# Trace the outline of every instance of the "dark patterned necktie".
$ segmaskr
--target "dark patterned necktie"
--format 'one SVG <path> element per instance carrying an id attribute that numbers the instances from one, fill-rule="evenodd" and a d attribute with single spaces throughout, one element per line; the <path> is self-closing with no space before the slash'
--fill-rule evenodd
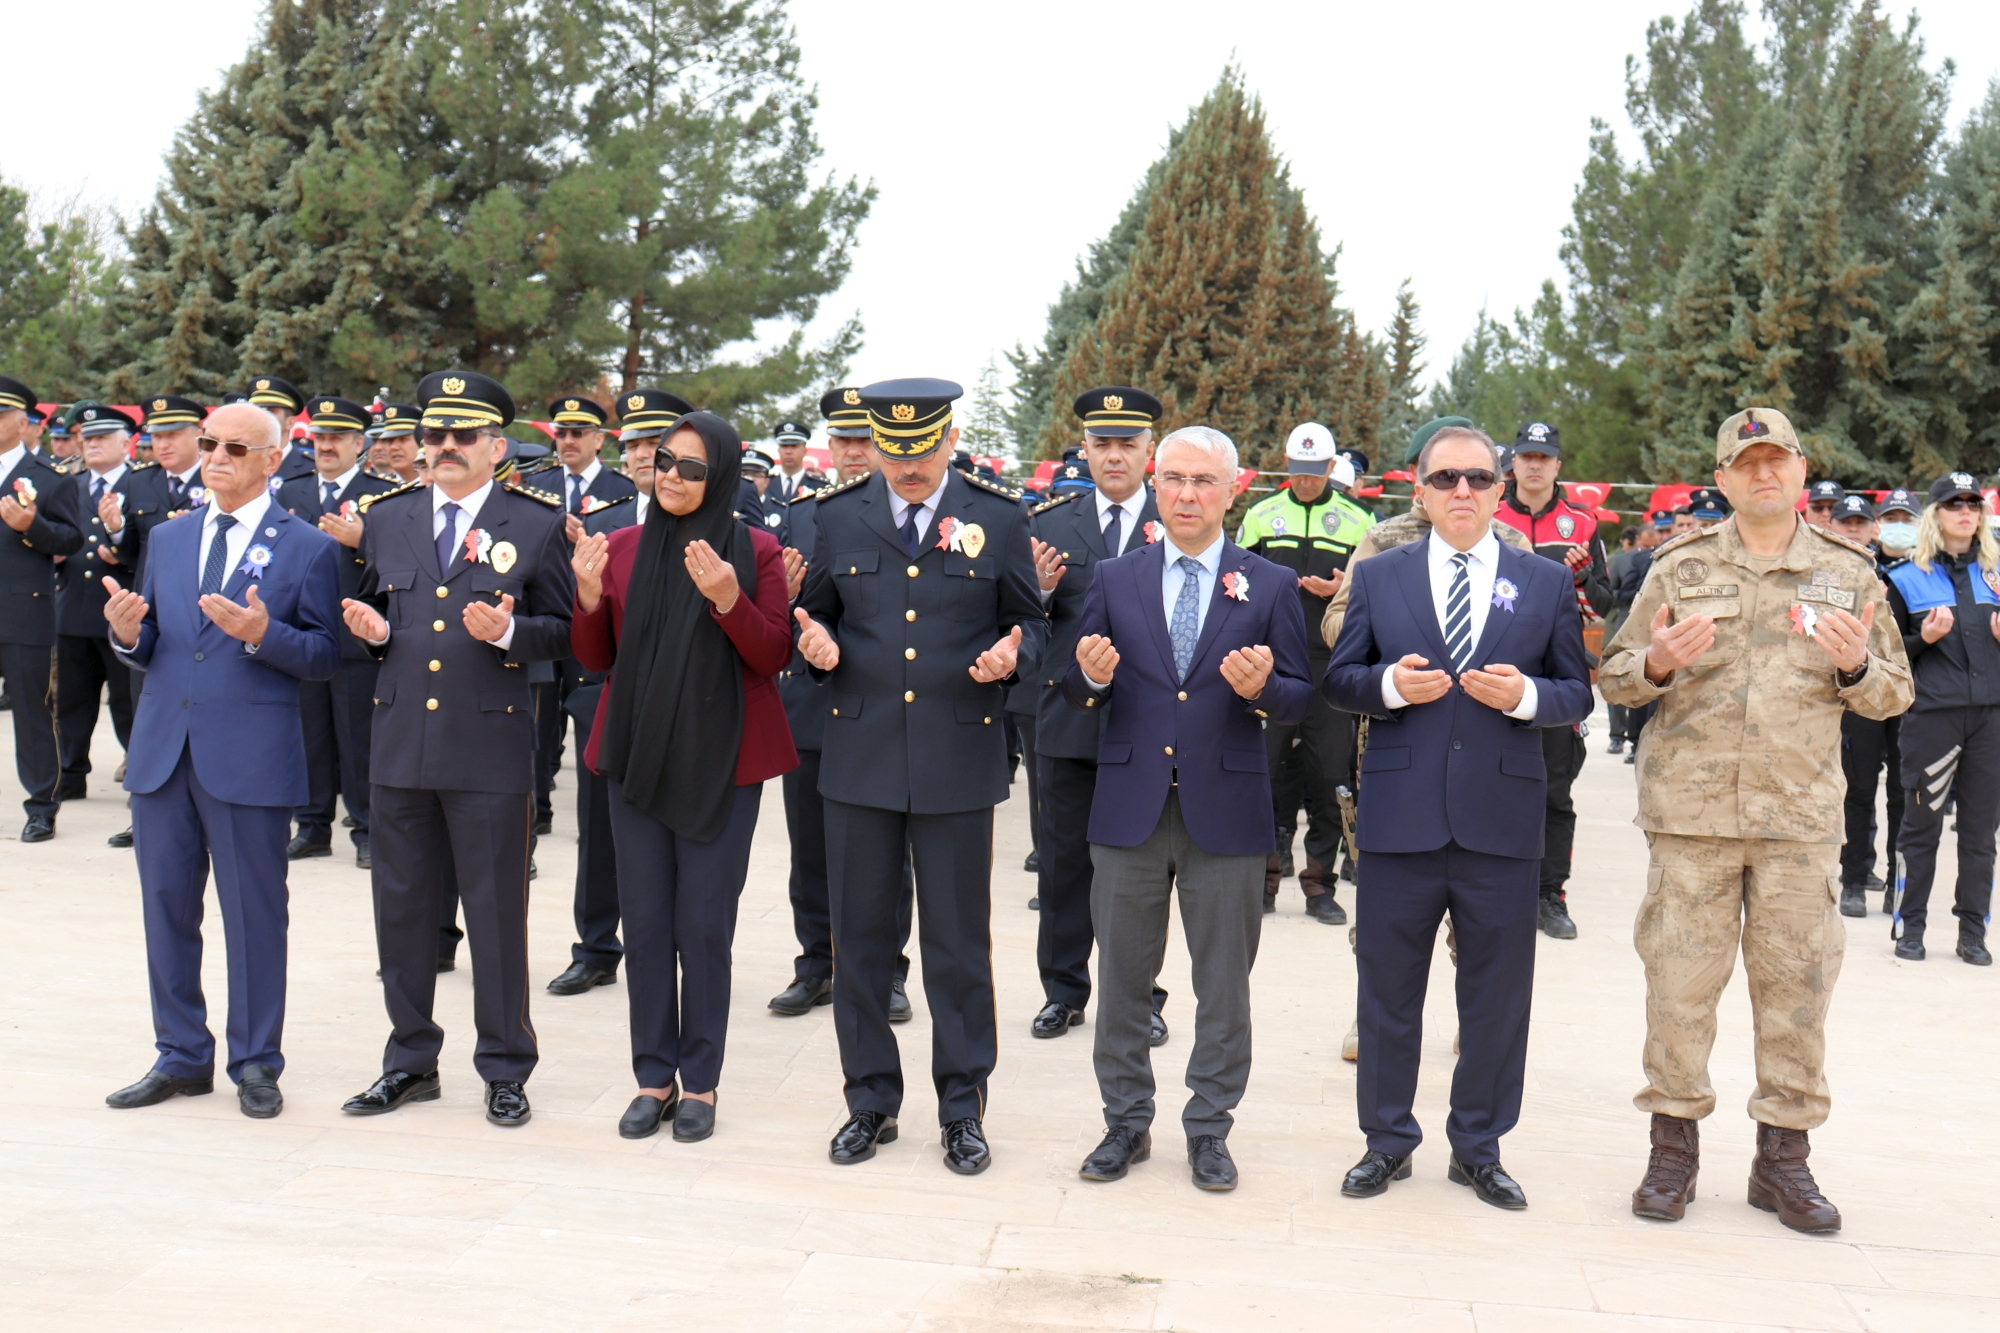
<path id="1" fill-rule="evenodd" d="M 1202 567 L 1199 561 L 1191 557 L 1181 556 L 1176 563 L 1184 576 L 1170 621 L 1170 637 L 1174 654 L 1178 680 L 1184 682 L 1191 667 L 1200 632 L 1199 577 Z"/>
<path id="2" fill-rule="evenodd" d="M 223 584 L 227 560 L 227 533 L 238 523 L 232 516 L 225 514 L 217 516 L 214 535 L 205 561 L 200 588 L 201 595 L 205 596 L 219 592 Z"/>
<path id="3" fill-rule="evenodd" d="M 1446 645 L 1452 661 L 1454 673 L 1462 673 L 1471 659 L 1473 648 L 1470 609 L 1469 553 L 1459 552 L 1450 557 L 1455 569 L 1447 595 L 1445 630 Z"/>

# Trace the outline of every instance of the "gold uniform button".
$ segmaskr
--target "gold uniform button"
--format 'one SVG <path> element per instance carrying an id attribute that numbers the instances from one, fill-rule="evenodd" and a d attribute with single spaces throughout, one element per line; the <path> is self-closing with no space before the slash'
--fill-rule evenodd
<path id="1" fill-rule="evenodd" d="M 907 566 L 907 575 L 912 578 L 918 577 L 919 573 L 918 567 L 914 565 Z"/>
<path id="2" fill-rule="evenodd" d="M 1164 749 L 1164 753 L 1168 756 L 1173 756 L 1174 751 L 1172 746 L 1166 746 Z"/>
<path id="3" fill-rule="evenodd" d="M 1268 713 L 1264 710 L 1255 710 L 1257 716 L 1261 718 L 1268 718 Z"/>
<path id="4" fill-rule="evenodd" d="M 832 716 L 839 717 L 839 711 L 837 707 L 831 710 Z"/>
<path id="5" fill-rule="evenodd" d="M 914 648 L 906 648 L 905 654 L 906 660 L 914 660 L 918 654 Z"/>
<path id="6" fill-rule="evenodd" d="M 983 723 L 987 725 L 991 725 L 991 719 L 992 718 L 988 717 L 983 718 Z"/>
<path id="7" fill-rule="evenodd" d="M 1185 691 L 1180 691 L 1177 696 L 1178 700 L 1183 702 L 1187 700 L 1188 696 Z"/>
<path id="8" fill-rule="evenodd" d="M 1093 696 L 1092 698 L 1086 698 L 1086 707 L 1094 707 L 1096 700 Z"/>
<path id="9" fill-rule="evenodd" d="M 438 699 L 432 698 L 426 700 L 426 706 L 427 710 L 434 711 L 439 707 Z"/>
<path id="10" fill-rule="evenodd" d="M 447 587 L 441 586 L 436 589 L 436 596 L 441 599 L 446 598 L 450 592 Z"/>
<path id="11" fill-rule="evenodd" d="M 903 697 L 905 702 L 908 703 L 914 702 L 915 697 L 916 697 L 913 691 L 906 691 Z"/>
<path id="12" fill-rule="evenodd" d="M 917 614 L 914 609 L 906 610 L 906 621 L 913 622 L 917 618 Z"/>
<path id="13" fill-rule="evenodd" d="M 515 712 L 515 706 L 509 705 L 506 710 L 507 713 L 511 714 Z"/>
<path id="14" fill-rule="evenodd" d="M 441 619 L 433 621 L 433 628 L 435 632 L 443 632 L 446 627 L 446 622 Z"/>
<path id="15" fill-rule="evenodd" d="M 441 670 L 441 661 L 434 659 L 429 662 L 428 667 L 431 672 L 437 672 Z"/>

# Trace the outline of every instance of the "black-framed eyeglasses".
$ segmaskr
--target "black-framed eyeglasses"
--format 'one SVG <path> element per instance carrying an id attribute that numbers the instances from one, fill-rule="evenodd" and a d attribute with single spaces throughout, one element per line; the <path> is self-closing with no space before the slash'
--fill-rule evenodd
<path id="1" fill-rule="evenodd" d="M 247 456 L 249 452 L 269 449 L 273 446 L 260 444 L 254 445 L 239 441 L 227 441 L 206 435 L 199 435 L 196 440 L 198 453 L 209 453 L 220 447 L 231 457 L 240 459 Z"/>
<path id="2" fill-rule="evenodd" d="M 1445 468 L 1432 471 L 1425 479 L 1425 485 L 1443 491 L 1453 491 L 1462 480 L 1472 491 L 1479 492 L 1490 489 L 1498 479 L 1492 470 L 1482 468 L 1464 469 Z"/>
<path id="3" fill-rule="evenodd" d="M 441 446 L 448 443 L 464 448 L 477 443 L 479 439 L 491 433 L 483 429 L 477 428 L 453 430 L 426 428 L 423 433 L 422 441 L 425 446 Z"/>
<path id="4" fill-rule="evenodd" d="M 1972 497 L 1958 496 L 1939 501 L 1937 507 L 1943 510 L 1960 512 L 1969 511 L 1978 511 L 1984 507 L 1982 500 Z"/>
<path id="5" fill-rule="evenodd" d="M 683 480 L 692 483 L 704 482 L 710 474 L 710 466 L 705 459 L 691 457 L 670 455 L 656 463 L 656 475 L 677 472 Z"/>

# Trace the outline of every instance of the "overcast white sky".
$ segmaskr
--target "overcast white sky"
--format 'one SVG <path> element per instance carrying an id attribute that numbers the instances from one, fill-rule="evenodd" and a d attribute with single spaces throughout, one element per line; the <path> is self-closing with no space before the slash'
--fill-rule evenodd
<path id="1" fill-rule="evenodd" d="M 1046 309 L 1087 244 L 1106 230 L 1168 135 L 1234 57 L 1265 104 L 1273 136 L 1340 260 L 1342 296 L 1369 329 L 1387 324 L 1397 283 L 1410 277 L 1424 308 L 1432 375 L 1441 373 L 1483 307 L 1504 316 L 1558 272 L 1556 253 L 1594 115 L 1623 128 L 1623 58 L 1642 49 L 1648 19 L 1685 10 L 1690 0 L 1549 0 L 1528 4 L 1429 4 L 1034 0 L 973 4 L 910 0 L 793 0 L 805 76 L 819 86 L 827 169 L 875 181 L 880 191 L 847 285 L 824 306 L 824 327 L 858 310 L 868 327 L 858 378 L 937 374 L 971 384 L 990 355 L 1041 336 Z M 53 199 L 78 191 L 131 210 L 151 196 L 162 154 L 201 88 L 242 53 L 263 0 L 75 0 L 13 7 L 8 38 L 15 51 L 64 52 L 88 32 L 93 75 L 62 59 L 15 62 L 0 174 Z M 1955 60 L 1954 124 L 2000 70 L 2000 5 L 1990 0 L 1933 0 L 1919 7 L 1931 61 Z"/>

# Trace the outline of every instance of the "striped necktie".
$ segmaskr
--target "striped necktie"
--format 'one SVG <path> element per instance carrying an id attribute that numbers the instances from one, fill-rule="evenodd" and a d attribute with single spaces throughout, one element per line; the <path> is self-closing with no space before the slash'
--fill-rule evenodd
<path id="1" fill-rule="evenodd" d="M 1459 552 L 1450 557 L 1455 569 L 1446 599 L 1445 640 L 1455 674 L 1465 671 L 1473 653 L 1470 607 L 1469 553 Z"/>

